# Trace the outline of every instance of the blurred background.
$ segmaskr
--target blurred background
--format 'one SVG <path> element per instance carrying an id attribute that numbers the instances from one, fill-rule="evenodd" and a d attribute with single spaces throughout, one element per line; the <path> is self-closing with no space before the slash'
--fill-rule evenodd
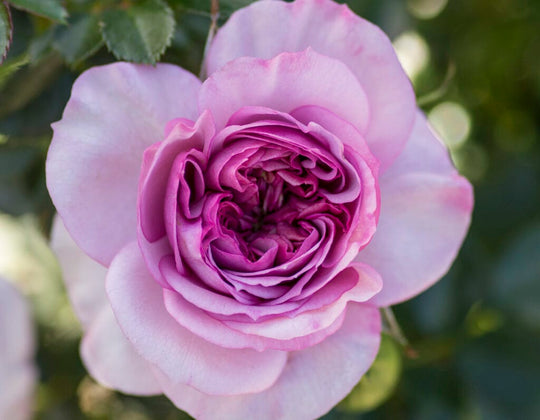
<path id="1" fill-rule="evenodd" d="M 450 150 L 457 168 L 474 184 L 476 202 L 471 229 L 457 261 L 444 279 L 420 296 L 393 309 L 410 346 L 404 347 L 388 336 L 384 338 L 377 362 L 349 397 L 323 419 L 540 419 L 540 0 L 358 0 L 346 2 L 352 10 L 383 28 L 393 41 L 403 65 L 414 84 L 419 104 Z M 120 59 L 152 63 L 156 61 L 174 62 L 198 75 L 210 21 L 210 0 L 54 0 L 38 2 L 11 0 L 13 42 L 0 71 L 0 274 L 13 280 L 30 300 L 36 325 L 40 379 L 36 392 L 35 411 L 36 419 L 189 419 L 163 397 L 135 398 L 100 387 L 87 374 L 77 353 L 81 330 L 68 302 L 58 266 L 46 243 L 54 211 L 45 186 L 44 163 L 51 136 L 50 123 L 60 118 L 74 80 L 86 68 Z M 134 16 L 145 26 L 159 27 L 148 41 L 130 33 Z M 221 0 L 220 25 L 236 9 L 251 2 L 244 0 Z M 5 5 L 0 2 L 0 22 L 8 22 Z M 0 33 L 0 48 L 8 35 Z M 140 48 L 142 41 L 149 43 L 149 49 Z"/>

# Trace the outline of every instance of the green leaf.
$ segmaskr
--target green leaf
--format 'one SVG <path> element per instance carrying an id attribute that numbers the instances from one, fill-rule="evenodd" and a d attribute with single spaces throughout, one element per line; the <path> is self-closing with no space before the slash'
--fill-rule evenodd
<path id="1" fill-rule="evenodd" d="M 60 28 L 56 25 L 54 25 L 49 28 L 39 35 L 34 37 L 30 42 L 28 48 L 28 53 L 30 58 L 30 62 L 33 63 L 39 62 L 52 52 L 52 48 L 55 37 L 56 31 Z"/>
<path id="2" fill-rule="evenodd" d="M 70 25 L 60 29 L 57 39 L 54 44 L 55 48 L 70 65 L 75 65 L 97 52 L 103 46 L 103 40 L 100 33 L 98 18 L 92 15 L 81 15 L 75 19 Z"/>
<path id="3" fill-rule="evenodd" d="M 48 56 L 35 65 L 29 66 L 14 76 L 0 94 L 0 120 L 7 115 L 23 108 L 42 93 L 58 76 L 64 63 L 56 52 Z"/>
<path id="4" fill-rule="evenodd" d="M 119 59 L 141 63 L 155 64 L 170 43 L 174 30 L 175 22 L 172 11 L 167 4 L 160 0 L 146 0 L 123 9 L 108 10 L 103 13 L 101 24 L 102 35 L 109 50 Z"/>
<path id="5" fill-rule="evenodd" d="M 373 364 L 369 370 L 346 398 L 338 405 L 338 409 L 342 411 L 353 412 L 360 412 L 372 410 L 381 404 L 392 395 L 401 375 L 402 367 L 402 363 L 400 350 L 394 340 L 385 334 L 383 334 L 378 354 Z"/>
<path id="6" fill-rule="evenodd" d="M 68 14 L 59 0 L 8 0 L 15 7 L 33 14 L 39 15 L 52 20 L 65 24 Z"/>
<path id="7" fill-rule="evenodd" d="M 6 3 L 0 3 L 0 63 L 1 65 L 7 55 L 12 39 L 12 26 L 11 17 L 10 13 L 9 8 Z"/>
<path id="8" fill-rule="evenodd" d="M 16 73 L 20 68 L 28 63 L 30 59 L 28 54 L 22 54 L 24 55 L 7 60 L 0 68 L 0 91 L 10 79 L 12 75 Z"/>

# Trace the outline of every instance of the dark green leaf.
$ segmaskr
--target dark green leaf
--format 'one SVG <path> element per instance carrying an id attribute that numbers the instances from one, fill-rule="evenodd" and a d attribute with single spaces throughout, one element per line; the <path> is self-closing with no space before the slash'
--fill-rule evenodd
<path id="1" fill-rule="evenodd" d="M 155 64 L 170 42 L 173 34 L 175 23 L 171 9 L 161 0 L 146 0 L 124 9 L 107 10 L 103 15 L 101 24 L 102 34 L 109 50 L 119 59 L 142 63 Z"/>
<path id="2" fill-rule="evenodd" d="M 11 17 L 10 13 L 9 8 L 6 3 L 0 3 L 0 64 L 3 62 L 7 55 L 12 39 L 12 26 Z"/>
<path id="3" fill-rule="evenodd" d="M 56 52 L 34 66 L 30 66 L 17 74 L 0 94 L 0 119 L 13 112 L 21 109 L 28 104 L 49 86 L 58 76 L 62 68 L 63 62 Z"/>
<path id="4" fill-rule="evenodd" d="M 14 73 L 29 62 L 29 57 L 26 53 L 22 55 L 8 60 L 0 67 L 0 91 L 4 87 Z"/>
<path id="5" fill-rule="evenodd" d="M 394 340 L 383 333 L 379 351 L 373 365 L 347 397 L 342 401 L 338 407 L 341 410 L 351 412 L 359 412 L 371 410 L 375 408 L 381 404 L 392 395 L 394 389 L 400 378 L 402 369 L 402 363 L 400 351 Z"/>
<path id="6" fill-rule="evenodd" d="M 59 0 L 10 0 L 10 3 L 15 7 L 33 14 L 36 14 L 58 22 L 65 23 L 68 15 L 66 11 Z"/>
<path id="7" fill-rule="evenodd" d="M 76 19 L 68 26 L 62 28 L 54 45 L 56 49 L 65 59 L 69 64 L 74 65 L 89 57 L 99 50 L 103 44 L 103 40 L 99 31 L 98 17 L 91 15 L 82 15 Z"/>
<path id="8" fill-rule="evenodd" d="M 59 26 L 53 25 L 42 33 L 31 40 L 28 48 L 28 52 L 30 59 L 30 63 L 35 63 L 43 60 L 46 56 L 52 52 L 52 47 L 55 37 L 56 32 Z"/>

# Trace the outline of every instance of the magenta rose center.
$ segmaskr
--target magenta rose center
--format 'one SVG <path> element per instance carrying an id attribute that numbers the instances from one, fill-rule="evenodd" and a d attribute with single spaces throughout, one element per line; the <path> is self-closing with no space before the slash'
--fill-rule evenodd
<path id="1" fill-rule="evenodd" d="M 343 144 L 340 139 L 318 126 L 301 124 L 289 115 L 273 113 L 257 119 L 245 111 L 230 121 L 228 126 L 201 144 L 177 153 L 169 171 L 164 220 L 177 265 L 186 277 L 204 287 L 221 294 L 230 296 L 242 303 L 272 305 L 304 299 L 327 284 L 336 273 L 336 267 L 347 255 L 362 231 L 362 211 L 365 194 L 374 194 L 374 183 L 365 186 L 361 177 L 366 163 Z"/>
<path id="2" fill-rule="evenodd" d="M 319 239 L 325 235 L 325 229 L 317 222 L 322 220 L 335 226 L 335 235 L 341 235 L 350 225 L 350 215 L 346 206 L 332 203 L 321 193 L 322 188 L 333 190 L 341 177 L 340 171 L 331 168 L 328 163 L 309 155 L 306 151 L 281 150 L 270 145 L 252 146 L 239 155 L 244 162 L 235 172 L 235 177 L 233 182 L 223 186 L 226 195 L 220 202 L 217 214 L 218 218 L 217 226 L 208 233 L 207 237 L 210 244 L 209 251 L 215 263 L 219 268 L 237 270 L 257 262 L 260 268 L 269 268 L 283 264 L 295 257 L 299 250 L 314 246 Z M 327 180 L 315 177 L 317 172 Z M 230 257 L 241 256 L 236 261 Z M 209 225 L 214 221 L 207 221 Z"/>

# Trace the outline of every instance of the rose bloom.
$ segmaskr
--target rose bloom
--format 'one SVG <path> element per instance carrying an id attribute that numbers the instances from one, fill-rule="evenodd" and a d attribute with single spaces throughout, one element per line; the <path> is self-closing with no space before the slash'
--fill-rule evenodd
<path id="1" fill-rule="evenodd" d="M 33 395 L 36 378 L 36 372 L 33 360 L 34 352 L 34 338 L 32 321 L 27 303 L 20 293 L 9 283 L 0 276 L 0 419 L 19 420 L 25 420 L 31 417 L 33 402 Z"/>
<path id="2" fill-rule="evenodd" d="M 378 351 L 381 329 L 379 308 L 407 300 L 437 281 L 450 268 L 469 225 L 472 205 L 472 186 L 454 170 L 444 147 L 428 127 L 424 116 L 417 110 L 414 93 L 387 37 L 376 27 L 330 0 L 299 0 L 293 3 L 262 1 L 237 11 L 217 33 L 206 58 L 207 79 L 201 83 L 195 76 L 174 65 L 160 64 L 155 67 L 120 63 L 89 69 L 78 78 L 61 120 L 53 125 L 54 134 L 47 161 L 48 188 L 59 214 L 53 230 L 53 244 L 61 262 L 71 299 L 85 329 L 80 353 L 89 371 L 100 383 L 127 393 L 141 395 L 165 394 L 175 405 L 198 418 L 243 419 L 299 419 L 320 417 L 346 396 L 369 368 Z"/>

